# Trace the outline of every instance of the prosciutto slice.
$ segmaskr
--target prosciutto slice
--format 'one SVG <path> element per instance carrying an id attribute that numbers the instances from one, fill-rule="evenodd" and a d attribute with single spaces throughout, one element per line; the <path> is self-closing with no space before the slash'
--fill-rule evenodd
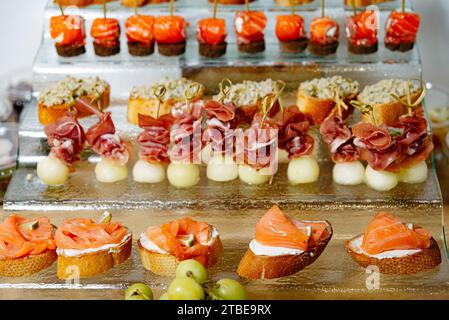
<path id="1" fill-rule="evenodd" d="M 169 163 L 169 158 L 168 152 L 170 141 L 170 129 L 175 119 L 169 114 L 164 115 L 156 119 L 150 116 L 146 116 L 139 114 L 139 126 L 145 130 L 138 136 L 137 141 L 140 147 L 139 152 L 139 159 L 151 162 Z"/>
<path id="2" fill-rule="evenodd" d="M 129 159 L 129 154 L 127 146 L 118 135 L 111 117 L 111 114 L 108 112 L 99 114 L 99 122 L 87 130 L 86 137 L 87 141 L 92 150 L 99 154 L 104 159 L 109 159 L 117 161 L 122 164 L 126 164 Z"/>
<path id="3" fill-rule="evenodd" d="M 84 150 L 84 146 L 86 139 L 85 132 L 74 115 L 68 112 L 56 122 L 45 127 L 44 131 L 48 138 L 48 142 L 51 148 L 50 155 L 55 157 L 70 165 L 79 160 L 79 154 Z"/>
<path id="4" fill-rule="evenodd" d="M 314 144 L 314 139 L 307 133 L 310 127 L 310 123 L 306 115 L 299 111 L 298 106 L 290 106 L 290 107 L 283 109 L 282 122 L 279 133 L 279 147 L 286 150 L 288 152 L 289 158 L 295 158 L 301 156 L 310 154 L 313 150 Z"/>
<path id="5" fill-rule="evenodd" d="M 221 153 L 228 152 L 232 154 L 234 150 L 234 133 L 233 129 L 236 127 L 237 123 L 235 120 L 236 108 L 233 103 L 222 104 L 216 101 L 211 100 L 205 103 L 204 110 L 207 118 L 206 123 L 206 127 L 203 131 L 202 138 L 203 147 L 210 144 L 214 152 L 219 152 Z"/>
<path id="6" fill-rule="evenodd" d="M 342 118 L 338 116 L 331 115 L 324 120 L 320 127 L 320 132 L 322 136 L 323 140 L 329 147 L 329 149 L 332 155 L 332 160 L 335 162 L 348 162 L 355 161 L 359 159 L 359 152 L 354 144 L 354 138 L 351 130 Z"/>

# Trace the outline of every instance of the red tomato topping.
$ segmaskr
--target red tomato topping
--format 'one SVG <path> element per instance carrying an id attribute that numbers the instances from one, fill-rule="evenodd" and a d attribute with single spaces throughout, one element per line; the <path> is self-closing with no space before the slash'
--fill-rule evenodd
<path id="1" fill-rule="evenodd" d="M 118 20 L 110 18 L 98 18 L 94 20 L 91 29 L 91 35 L 96 43 L 106 46 L 114 46 L 118 44 L 120 33 L 120 26 Z"/>
<path id="2" fill-rule="evenodd" d="M 312 20 L 310 28 L 310 41 L 321 44 L 327 44 L 332 43 L 338 41 L 339 33 L 339 27 L 338 23 L 334 20 L 328 17 L 317 17 Z"/>
<path id="3" fill-rule="evenodd" d="M 52 39 L 55 39 L 57 44 L 62 45 L 76 45 L 83 46 L 85 43 L 85 35 L 84 18 L 80 16 L 68 15 L 63 16 L 57 16 L 51 17 L 50 22 L 50 32 Z"/>
<path id="4" fill-rule="evenodd" d="M 401 43 L 413 43 L 415 42 L 420 23 L 420 18 L 418 14 L 411 12 L 401 12 L 393 11 L 390 15 L 387 21 L 385 42 L 388 43 L 398 44 Z"/>
<path id="5" fill-rule="evenodd" d="M 213 45 L 220 44 L 225 42 L 226 36 L 226 23 L 224 19 L 211 18 L 207 18 L 199 21 L 198 26 L 197 38 L 200 42 Z"/>
<path id="6" fill-rule="evenodd" d="M 166 44 L 174 44 L 184 42 L 186 38 L 185 29 L 186 25 L 187 25 L 183 17 L 179 16 L 162 16 L 155 19 L 154 30 L 154 35 L 156 42 Z"/>
<path id="7" fill-rule="evenodd" d="M 263 12 L 253 11 L 242 11 L 236 12 L 235 21 L 235 30 L 237 34 L 238 41 L 247 43 L 250 42 L 262 40 L 264 37 L 264 32 L 267 22 L 267 18 Z"/>
<path id="8" fill-rule="evenodd" d="M 350 42 L 356 45 L 372 45 L 377 43 L 377 39 L 378 21 L 375 10 L 368 10 L 353 16 L 346 18 L 346 31 Z"/>
<path id="9" fill-rule="evenodd" d="M 302 17 L 298 15 L 281 15 L 277 17 L 276 30 L 276 35 L 280 41 L 289 41 L 302 39 L 306 37 L 305 29 L 304 25 L 304 21 Z"/>
<path id="10" fill-rule="evenodd" d="M 151 16 L 143 15 L 133 15 L 127 19 L 125 24 L 126 34 L 127 38 L 130 43 L 140 43 L 144 44 L 148 46 L 154 41 L 154 35 L 153 30 L 155 18 Z"/>

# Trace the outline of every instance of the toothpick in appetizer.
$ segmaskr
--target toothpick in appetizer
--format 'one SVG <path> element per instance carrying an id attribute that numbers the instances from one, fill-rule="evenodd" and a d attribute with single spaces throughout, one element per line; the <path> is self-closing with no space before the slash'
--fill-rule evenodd
<path id="1" fill-rule="evenodd" d="M 276 31 L 276 35 L 279 41 L 280 45 L 282 51 L 288 53 L 300 53 L 304 51 L 307 47 L 308 43 L 308 39 L 306 34 L 305 27 L 304 19 L 299 15 L 295 14 L 295 5 L 294 0 L 290 0 L 291 15 L 281 15 L 277 16 Z"/>
<path id="2" fill-rule="evenodd" d="M 436 268 L 441 262 L 441 257 L 440 250 L 436 241 L 426 229 L 411 223 L 403 223 L 395 216 L 388 212 L 379 212 L 368 225 L 364 233 L 357 236 L 350 240 L 346 241 L 345 248 L 354 261 L 365 268 L 369 266 L 377 266 L 380 272 L 384 274 L 405 275 L 410 275 Z"/>
<path id="3" fill-rule="evenodd" d="M 77 119 L 72 113 L 66 111 L 66 114 L 55 122 L 45 127 L 44 131 L 47 136 L 50 148 L 50 154 L 38 162 L 37 169 L 37 175 L 43 183 L 51 186 L 62 185 L 68 180 L 70 172 L 74 171 L 73 164 L 80 160 L 79 155 L 84 149 L 86 139 L 84 131 Z"/>
<path id="4" fill-rule="evenodd" d="M 282 149 L 287 151 L 289 160 L 287 171 L 287 176 L 290 183 L 295 185 L 315 182 L 319 179 L 320 169 L 317 160 L 311 155 L 314 149 L 314 138 L 307 133 L 310 127 L 310 123 L 306 115 L 300 112 L 297 106 L 292 106 L 283 109 L 282 122 L 279 132 L 279 147 Z"/>
<path id="5" fill-rule="evenodd" d="M 392 11 L 387 21 L 386 25 L 385 46 L 389 49 L 393 51 L 397 51 L 404 52 L 409 51 L 413 49 L 417 34 L 419 29 L 420 23 L 420 18 L 418 14 L 413 12 L 406 12 L 406 1 L 402 0 L 402 9 L 400 12 L 396 11 Z"/>
<path id="6" fill-rule="evenodd" d="M 336 52 L 339 44 L 339 27 L 338 22 L 331 18 L 325 16 L 325 0 L 322 0 L 322 16 L 313 18 L 310 27 L 309 48 L 310 52 L 316 55 L 323 56 L 333 54 Z"/>
<path id="7" fill-rule="evenodd" d="M 62 57 L 71 57 L 80 55 L 86 53 L 85 46 L 85 22 L 83 17 L 76 15 L 65 15 L 62 5 L 59 0 L 57 1 L 62 15 L 51 17 L 50 20 L 50 33 L 51 37 L 55 42 L 55 47 L 58 55 Z"/>
<path id="8" fill-rule="evenodd" d="M 56 261 L 56 247 L 54 239 L 55 228 L 46 217 L 42 217 L 31 219 L 26 219 L 17 215 L 11 215 L 4 220 L 0 225 L 0 276 L 5 277 L 16 277 L 29 276 L 49 267 Z"/>
<path id="9" fill-rule="evenodd" d="M 342 185 L 358 185 L 364 183 L 365 168 L 359 160 L 360 153 L 354 143 L 354 137 L 351 129 L 342 117 L 342 108 L 349 108 L 341 99 L 340 94 L 336 90 L 336 96 L 338 103 L 338 111 L 337 115 L 330 115 L 324 120 L 320 127 L 320 132 L 324 142 L 328 145 L 334 163 L 333 172 L 333 179 L 335 183 Z"/>
<path id="10" fill-rule="evenodd" d="M 158 50 L 161 55 L 168 56 L 175 56 L 183 54 L 185 52 L 186 44 L 186 31 L 185 29 L 187 25 L 183 17 L 174 15 L 174 0 L 170 0 L 170 16 L 164 16 L 156 17 L 154 27 L 154 33 L 155 39 L 158 45 Z"/>
<path id="11" fill-rule="evenodd" d="M 154 36 L 154 23 L 155 19 L 153 16 L 145 15 L 139 15 L 137 7 L 137 0 L 133 0 L 136 2 L 134 8 L 135 12 L 133 16 L 132 16 L 127 19 L 125 24 L 126 34 L 128 41 L 128 50 L 130 55 L 137 56 L 147 56 L 153 54 L 154 50 L 154 45 L 155 41 Z"/>
<path id="12" fill-rule="evenodd" d="M 135 164 L 133 170 L 133 175 L 134 181 L 145 183 L 158 183 L 164 180 L 166 176 L 166 166 L 170 161 L 168 153 L 170 142 L 170 130 L 174 121 L 172 114 L 167 114 L 160 116 L 157 114 L 156 118 L 149 116 L 139 114 L 139 126 L 145 130 L 138 136 L 137 141 L 139 145 L 139 159 Z M 161 99 L 164 94 L 165 87 L 160 87 L 156 95 Z"/>
<path id="13" fill-rule="evenodd" d="M 251 185 L 257 185 L 266 183 L 273 180 L 272 179 L 277 170 L 277 163 L 276 158 L 278 147 L 278 141 L 277 136 L 279 127 L 277 121 L 269 117 L 270 112 L 280 96 L 276 95 L 274 96 L 267 96 L 263 99 L 262 106 L 262 111 L 255 114 L 254 119 L 250 127 L 246 129 L 241 137 L 237 137 L 238 144 L 236 154 L 239 163 L 239 177 L 241 181 Z"/>
<path id="14" fill-rule="evenodd" d="M 358 14 L 354 3 L 353 5 L 354 15 L 346 18 L 346 33 L 348 40 L 348 50 L 355 54 L 368 54 L 377 52 L 378 48 L 378 41 L 377 36 L 379 23 L 376 11 L 372 10 L 366 10 Z"/>
<path id="15" fill-rule="evenodd" d="M 83 108 L 91 110 L 98 118 L 98 122 L 87 130 L 86 135 L 86 139 L 88 144 L 93 151 L 100 155 L 101 159 L 97 164 L 95 168 L 96 179 L 101 182 L 106 183 L 113 183 L 127 178 L 128 174 L 127 163 L 129 159 L 129 145 L 118 136 L 110 112 L 103 113 L 94 108 L 87 100 L 77 99 L 77 108 L 83 109 Z"/>
<path id="16" fill-rule="evenodd" d="M 255 54 L 254 53 L 264 52 L 265 48 L 264 32 L 267 24 L 267 19 L 264 13 L 260 11 L 250 11 L 249 1 L 246 0 L 246 11 L 237 11 L 235 17 L 235 31 L 237 35 L 237 43 L 240 52 Z"/>
<path id="17" fill-rule="evenodd" d="M 234 161 L 235 145 L 235 139 L 234 130 L 237 126 L 236 115 L 236 106 L 232 103 L 225 103 L 222 101 L 208 100 L 205 104 L 203 108 L 207 117 L 204 129 L 202 135 L 203 149 L 202 156 L 202 160 L 207 163 L 207 175 L 208 179 L 219 182 L 231 181 L 238 178 L 238 164 Z M 227 96 L 226 91 L 229 90 L 230 81 L 224 79 L 220 84 L 220 89 L 223 93 L 223 97 Z M 209 155 L 204 156 L 208 151 Z"/>
<path id="18" fill-rule="evenodd" d="M 167 178 L 172 185 L 178 188 L 187 188 L 196 185 L 200 179 L 200 172 L 198 164 L 201 162 L 201 139 L 202 113 L 203 101 L 192 101 L 192 98 L 196 96 L 200 86 L 198 85 L 192 85 L 186 90 L 185 94 L 186 102 L 183 104 L 179 104 L 172 109 L 172 114 L 175 119 L 170 134 L 171 146 L 169 153 L 171 162 L 167 169 Z"/>
<path id="19" fill-rule="evenodd" d="M 107 18 L 107 7 L 106 5 L 107 1 L 103 0 L 103 18 L 96 18 L 93 22 L 91 29 L 91 35 L 94 39 L 94 46 L 95 54 L 102 57 L 115 55 L 120 52 L 120 29 L 119 20 L 111 18 Z"/>
<path id="20" fill-rule="evenodd" d="M 199 51 L 200 55 L 207 57 L 214 58 L 220 57 L 226 53 L 227 44 L 226 39 L 227 34 L 226 31 L 226 21 L 223 19 L 217 18 L 217 14 L 218 0 L 214 0 L 214 6 L 213 17 L 211 18 L 201 19 L 198 23 L 197 39 L 199 43 Z"/>

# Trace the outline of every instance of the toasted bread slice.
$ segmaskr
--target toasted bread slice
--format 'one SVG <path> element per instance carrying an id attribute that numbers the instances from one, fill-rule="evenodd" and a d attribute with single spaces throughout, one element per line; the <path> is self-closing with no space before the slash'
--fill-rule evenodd
<path id="1" fill-rule="evenodd" d="M 434 238 L 431 238 L 430 246 L 426 249 L 423 249 L 416 253 L 404 256 L 391 258 L 384 258 L 380 259 L 366 254 L 355 248 L 353 241 L 364 235 L 361 234 L 345 242 L 345 247 L 350 256 L 360 265 L 366 268 L 367 267 L 373 265 L 379 267 L 379 273 L 401 275 L 409 275 L 423 272 L 436 267 L 441 263 L 441 256 L 439 247 Z"/>
<path id="2" fill-rule="evenodd" d="M 328 99 L 319 99 L 306 94 L 300 90 L 298 90 L 297 99 L 297 105 L 300 111 L 309 116 L 313 122 L 314 125 L 318 125 L 322 123 L 331 113 L 336 112 L 336 104 L 334 100 Z M 355 95 L 349 95 L 343 99 L 349 108 L 346 110 L 342 109 L 344 119 L 352 113 L 353 109 L 349 103 L 349 101 L 355 97 Z"/>
<path id="3" fill-rule="evenodd" d="M 129 237 L 128 240 L 119 246 L 109 249 L 78 255 L 80 256 L 66 256 L 62 254 L 58 254 L 57 263 L 57 276 L 61 279 L 66 279 L 78 276 L 81 278 L 90 277 L 107 271 L 116 265 L 125 262 L 131 254 L 132 246 L 132 237 Z"/>
<path id="4" fill-rule="evenodd" d="M 378 125 L 385 124 L 388 126 L 393 126 L 397 124 L 400 116 L 406 114 L 408 110 L 407 107 L 396 101 L 389 103 L 372 105 L 373 110 L 372 114 L 362 114 L 362 122 L 370 123 Z M 411 100 L 414 101 L 417 99 L 421 92 L 417 92 L 412 95 Z"/>
<path id="5" fill-rule="evenodd" d="M 159 108 L 159 115 L 157 108 L 158 103 L 157 99 L 151 99 L 139 98 L 135 99 L 130 97 L 128 104 L 127 115 L 127 121 L 133 124 L 138 125 L 138 114 L 153 116 L 152 117 L 156 118 L 159 116 L 170 113 L 172 107 L 176 104 L 176 100 L 172 99 L 167 100 L 162 103 Z"/>
<path id="6" fill-rule="evenodd" d="M 163 276 L 175 276 L 177 266 L 180 262 L 175 256 L 167 254 L 163 254 L 150 251 L 146 249 L 141 245 L 140 240 L 138 240 L 138 248 L 141 255 L 141 260 L 144 268 L 158 275 Z M 221 257 L 224 251 L 222 243 L 218 236 L 213 243 L 211 249 L 211 253 L 208 258 L 207 267 L 210 268 L 216 265 Z"/>
<path id="7" fill-rule="evenodd" d="M 321 240 L 313 246 L 310 246 L 308 251 L 303 252 L 302 254 L 296 255 L 269 256 L 255 255 L 249 248 L 238 265 L 237 273 L 244 278 L 253 279 L 268 279 L 284 277 L 294 274 L 298 272 L 314 262 L 322 253 L 332 237 L 332 228 L 329 222 L 325 221 L 326 223 L 329 236 Z"/>
<path id="8" fill-rule="evenodd" d="M 66 103 L 52 106 L 47 106 L 40 102 L 39 101 L 38 108 L 38 116 L 40 124 L 46 125 L 54 123 L 68 111 L 70 111 L 74 105 Z M 93 97 L 87 96 L 80 97 L 80 99 L 86 99 L 93 102 L 94 105 L 101 111 L 105 109 L 109 106 L 110 102 L 110 87 L 109 85 L 98 100 Z M 78 118 L 83 118 L 91 115 L 91 113 L 85 112 L 79 112 L 77 115 Z"/>
<path id="9" fill-rule="evenodd" d="M 0 276 L 9 277 L 17 277 L 28 276 L 38 272 L 51 266 L 55 261 L 57 257 L 56 250 L 47 250 L 39 254 L 27 256 L 22 258 L 14 259 L 0 259 Z"/>

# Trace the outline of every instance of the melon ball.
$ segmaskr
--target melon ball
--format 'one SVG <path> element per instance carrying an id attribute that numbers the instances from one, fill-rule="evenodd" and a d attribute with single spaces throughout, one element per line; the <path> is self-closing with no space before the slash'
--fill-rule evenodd
<path id="1" fill-rule="evenodd" d="M 199 182 L 200 178 L 200 171 L 198 166 L 194 164 L 186 163 L 170 163 L 167 170 L 167 176 L 170 183 L 174 186 L 178 188 L 186 188 L 191 187 L 195 185 Z"/>
<path id="2" fill-rule="evenodd" d="M 365 168 L 360 161 L 353 161 L 349 162 L 340 162 L 335 164 L 333 168 L 333 179 L 335 183 L 342 185 L 358 185 L 363 183 L 365 174 Z"/>
<path id="3" fill-rule="evenodd" d="M 428 176 L 428 169 L 427 165 L 425 161 L 423 161 L 412 167 L 408 168 L 404 168 L 400 170 L 399 176 L 399 180 L 400 182 L 413 184 L 422 183 L 426 181 Z"/>
<path id="4" fill-rule="evenodd" d="M 65 184 L 64 183 L 68 180 L 69 176 L 69 169 L 67 165 L 61 160 L 57 158 L 51 157 L 46 157 L 39 161 L 37 168 L 37 174 L 41 181 L 45 184 L 53 186 Z"/>
<path id="5" fill-rule="evenodd" d="M 99 182 L 108 183 L 112 183 L 126 179 L 128 175 L 128 170 L 126 165 L 123 165 L 116 161 L 108 159 L 103 159 L 96 165 L 95 170 L 96 178 Z"/>
<path id="6" fill-rule="evenodd" d="M 269 170 L 265 169 L 257 170 L 250 166 L 245 164 L 243 164 L 238 166 L 238 172 L 240 180 L 250 185 L 257 185 L 267 183 L 270 179 L 272 175 L 269 174 Z"/>
<path id="7" fill-rule="evenodd" d="M 365 183 L 371 188 L 378 191 L 388 191 L 396 187 L 399 181 L 398 174 L 392 172 L 376 170 L 369 166 L 367 166 L 365 173 Z"/>
<path id="8" fill-rule="evenodd" d="M 207 175 L 208 179 L 219 182 L 223 182 L 230 181 L 237 179 L 239 175 L 238 165 L 234 161 L 231 157 L 217 155 L 212 157 L 208 163 L 207 168 Z"/>
<path id="9" fill-rule="evenodd" d="M 150 163 L 146 161 L 142 160 L 138 160 L 135 164 L 133 168 L 133 177 L 134 181 L 144 183 L 158 183 L 164 180 L 166 175 L 166 171 L 164 165 L 160 163 Z"/>
<path id="10" fill-rule="evenodd" d="M 289 180 L 292 184 L 303 184 L 315 182 L 317 181 L 320 173 L 320 169 L 318 163 L 314 157 L 308 156 L 301 156 L 290 161 L 287 171 L 287 175 Z"/>

